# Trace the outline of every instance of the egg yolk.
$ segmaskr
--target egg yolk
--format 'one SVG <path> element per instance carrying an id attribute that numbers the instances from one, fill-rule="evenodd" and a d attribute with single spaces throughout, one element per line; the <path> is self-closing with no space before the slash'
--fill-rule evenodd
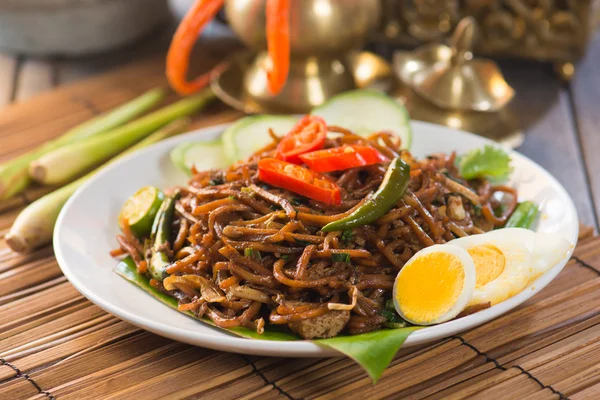
<path id="1" fill-rule="evenodd" d="M 467 250 L 474 262 L 476 274 L 476 281 L 475 288 L 478 288 L 496 279 L 503 271 L 505 267 L 506 261 L 505 257 L 501 250 L 495 246 L 490 244 L 486 244 L 471 248 Z"/>
<path id="2" fill-rule="evenodd" d="M 449 311 L 460 295 L 463 289 L 465 277 L 465 273 L 459 258 L 451 254 L 438 252 L 440 253 L 431 253 L 418 258 L 411 262 L 403 268 L 397 282 L 396 290 L 398 303 L 405 317 L 415 322 L 428 323 L 432 322 Z"/>

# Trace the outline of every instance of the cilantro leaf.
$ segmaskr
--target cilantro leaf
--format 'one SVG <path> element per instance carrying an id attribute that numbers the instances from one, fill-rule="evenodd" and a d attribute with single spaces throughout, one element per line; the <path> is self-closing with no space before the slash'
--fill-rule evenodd
<path id="1" fill-rule="evenodd" d="M 475 149 L 462 156 L 457 162 L 460 174 L 467 180 L 478 178 L 485 178 L 495 182 L 501 182 L 507 180 L 512 170 L 510 163 L 511 158 L 505 151 L 500 148 L 489 145 L 485 145 L 483 149 Z"/>

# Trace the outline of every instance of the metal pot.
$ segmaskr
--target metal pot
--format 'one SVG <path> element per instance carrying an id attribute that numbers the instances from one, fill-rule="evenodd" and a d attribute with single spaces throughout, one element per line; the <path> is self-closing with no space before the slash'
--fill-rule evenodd
<path id="1" fill-rule="evenodd" d="M 34 55 L 80 55 L 101 52 L 128 44 L 148 33 L 170 17 L 167 0 L 0 0 L 0 49 Z"/>

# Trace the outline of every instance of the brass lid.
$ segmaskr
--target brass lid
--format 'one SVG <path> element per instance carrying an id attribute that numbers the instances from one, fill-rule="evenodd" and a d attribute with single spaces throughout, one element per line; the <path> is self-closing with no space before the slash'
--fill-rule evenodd
<path id="1" fill-rule="evenodd" d="M 394 65 L 396 72 L 401 80 L 423 98 L 441 108 L 451 110 L 494 112 L 503 108 L 514 96 L 514 90 L 508 85 L 496 63 L 486 59 L 474 59 L 471 51 L 476 35 L 476 23 L 472 17 L 466 17 L 460 21 L 451 39 L 451 46 L 441 44 L 424 46 L 413 52 L 397 52 L 394 57 Z"/>

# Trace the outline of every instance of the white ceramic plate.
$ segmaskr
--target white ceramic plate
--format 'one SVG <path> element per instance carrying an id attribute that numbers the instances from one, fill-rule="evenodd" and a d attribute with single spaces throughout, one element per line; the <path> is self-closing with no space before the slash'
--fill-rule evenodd
<path id="1" fill-rule="evenodd" d="M 109 250 L 116 247 L 117 216 L 121 206 L 128 197 L 140 188 L 147 185 L 164 187 L 185 183 L 186 177 L 170 163 L 168 155 L 173 147 L 182 142 L 216 139 L 227 126 L 217 126 L 173 138 L 127 157 L 102 171 L 90 180 L 73 195 L 61 212 L 54 234 L 55 253 L 62 270 L 71 283 L 88 299 L 110 313 L 130 323 L 165 337 L 195 345 L 226 351 L 263 355 L 298 357 L 316 357 L 335 356 L 340 354 L 307 341 L 279 342 L 240 338 L 186 316 L 161 303 L 113 272 L 117 261 L 109 256 Z M 565 190 L 547 171 L 520 154 L 512 152 L 514 170 L 511 183 L 519 189 L 520 200 L 533 200 L 542 205 L 542 214 L 538 231 L 558 232 L 575 245 L 578 233 L 578 221 L 574 205 Z M 528 288 L 516 296 L 490 308 L 460 319 L 418 330 L 409 336 L 403 346 L 412 346 L 440 339 L 469 329 L 498 317 L 522 303 L 544 288 L 562 270 L 571 254 L 571 250 L 561 262 L 538 279 Z M 459 154 L 491 142 L 474 135 L 427 123 L 413 122 L 413 153 L 418 157 L 437 152 L 449 152 L 456 150 Z"/>

